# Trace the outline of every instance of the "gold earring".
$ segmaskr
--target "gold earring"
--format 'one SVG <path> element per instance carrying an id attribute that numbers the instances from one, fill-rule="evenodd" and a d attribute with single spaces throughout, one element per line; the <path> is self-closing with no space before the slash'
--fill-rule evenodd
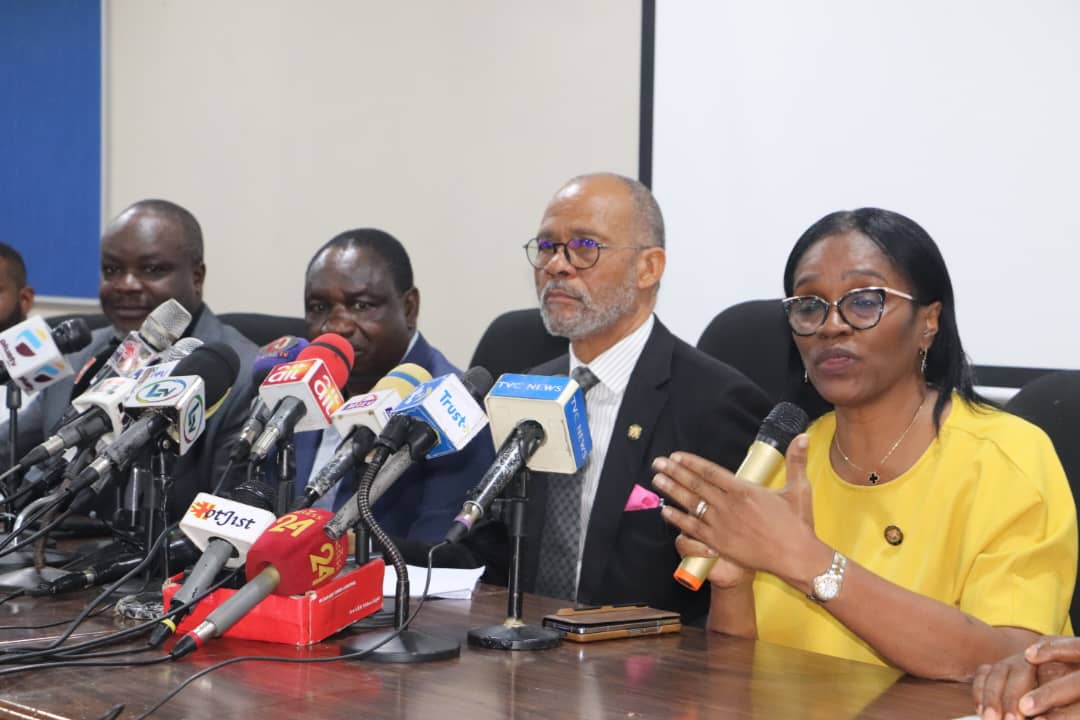
<path id="1" fill-rule="evenodd" d="M 919 353 L 921 357 L 920 366 L 922 375 L 925 376 L 926 372 L 927 364 L 927 360 L 928 350 L 920 348 Z"/>

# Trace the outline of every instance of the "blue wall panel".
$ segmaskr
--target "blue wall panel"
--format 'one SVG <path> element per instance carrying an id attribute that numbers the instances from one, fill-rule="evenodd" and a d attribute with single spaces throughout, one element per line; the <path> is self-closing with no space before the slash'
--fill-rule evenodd
<path id="1" fill-rule="evenodd" d="M 0 0 L 0 240 L 16 247 L 26 258 L 31 283 L 39 294 L 75 297 L 96 297 L 101 194 L 101 8 L 99 0 Z"/>

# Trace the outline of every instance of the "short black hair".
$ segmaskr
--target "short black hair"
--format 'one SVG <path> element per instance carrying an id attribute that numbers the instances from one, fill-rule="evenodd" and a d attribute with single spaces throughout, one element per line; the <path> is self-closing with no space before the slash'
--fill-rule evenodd
<path id="1" fill-rule="evenodd" d="M 13 281 L 17 289 L 22 290 L 27 284 L 27 275 L 26 266 L 23 258 L 19 252 L 14 248 L 6 243 L 0 242 L 0 259 L 6 262 Z"/>
<path id="2" fill-rule="evenodd" d="M 204 261 L 204 242 L 201 227 L 194 215 L 187 209 L 177 204 L 167 200 L 150 198 L 138 201 L 127 208 L 119 215 L 122 216 L 132 211 L 142 211 L 165 217 L 175 223 L 181 230 L 184 249 L 187 253 L 193 266 Z"/>
<path id="3" fill-rule="evenodd" d="M 413 288 L 414 279 L 410 259 L 402 243 L 385 231 L 373 228 L 359 228 L 342 232 L 321 246 L 312 257 L 307 266 L 305 277 L 309 276 L 313 266 L 320 256 L 331 249 L 340 249 L 363 248 L 371 250 L 386 263 L 396 290 L 401 294 Z"/>
<path id="4" fill-rule="evenodd" d="M 858 232 L 876 244 L 910 283 L 917 303 L 924 306 L 937 302 L 942 302 L 938 332 L 927 355 L 925 377 L 927 382 L 939 390 L 933 413 L 935 428 L 940 429 L 941 414 L 953 391 L 972 404 L 988 404 L 974 389 L 974 372 L 962 346 L 957 326 L 953 288 L 945 262 L 938 247 L 927 231 L 914 221 L 896 212 L 867 206 L 855 210 L 833 212 L 814 223 L 797 241 L 788 258 L 784 273 L 785 296 L 793 295 L 794 274 L 800 260 L 809 248 L 822 239 L 851 231 Z"/>

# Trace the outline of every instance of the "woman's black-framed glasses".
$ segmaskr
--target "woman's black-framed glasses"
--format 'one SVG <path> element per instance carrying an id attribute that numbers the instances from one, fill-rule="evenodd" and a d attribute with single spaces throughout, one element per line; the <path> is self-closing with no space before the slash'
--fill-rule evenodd
<path id="1" fill-rule="evenodd" d="M 524 244 L 527 259 L 534 268 L 542 269 L 549 263 L 556 252 L 561 248 L 565 258 L 570 265 L 581 270 L 592 268 L 598 261 L 602 249 L 641 249 L 646 246 L 633 245 L 629 246 L 619 245 L 609 245 L 590 238 L 580 237 L 575 237 L 566 242 L 556 242 L 539 238 L 532 238 Z"/>
<path id="2" fill-rule="evenodd" d="M 830 308 L 835 306 L 841 319 L 856 330 L 868 330 L 878 325 L 883 315 L 886 295 L 892 295 L 914 302 L 912 295 L 887 287 L 867 287 L 850 290 L 834 302 L 829 302 L 820 297 L 812 295 L 786 297 L 782 302 L 789 325 L 793 333 L 800 336 L 810 336 L 825 324 Z"/>

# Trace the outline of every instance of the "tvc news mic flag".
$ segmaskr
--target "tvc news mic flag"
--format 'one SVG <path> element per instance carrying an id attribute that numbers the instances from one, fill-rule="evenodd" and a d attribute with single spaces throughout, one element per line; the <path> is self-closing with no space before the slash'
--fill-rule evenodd
<path id="1" fill-rule="evenodd" d="M 499 448 L 521 420 L 534 420 L 544 427 L 547 438 L 527 462 L 528 467 L 534 471 L 573 474 L 585 461 L 592 448 L 583 393 L 576 382 L 568 377 L 555 377 L 507 373 L 499 377 L 485 401 L 495 446 Z"/>

